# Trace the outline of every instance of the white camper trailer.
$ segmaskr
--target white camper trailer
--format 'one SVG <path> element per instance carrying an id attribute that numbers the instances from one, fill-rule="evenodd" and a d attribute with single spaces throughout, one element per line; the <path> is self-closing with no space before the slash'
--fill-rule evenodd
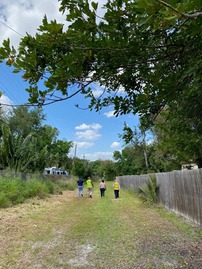
<path id="1" fill-rule="evenodd" d="M 70 174 L 65 170 L 63 170 L 59 168 L 53 167 L 48 167 L 50 168 L 45 168 L 44 170 L 44 174 L 47 175 L 62 175 L 67 176 Z"/>

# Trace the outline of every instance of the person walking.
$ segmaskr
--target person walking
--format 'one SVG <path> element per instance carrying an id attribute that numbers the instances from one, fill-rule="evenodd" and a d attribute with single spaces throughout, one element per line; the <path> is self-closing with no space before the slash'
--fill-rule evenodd
<path id="1" fill-rule="evenodd" d="M 106 189 L 106 184 L 104 180 L 102 180 L 99 185 L 100 189 L 100 193 L 102 198 L 104 198 Z"/>
<path id="2" fill-rule="evenodd" d="M 94 185 L 91 179 L 90 178 L 89 176 L 88 179 L 87 178 L 86 183 L 88 191 L 88 197 L 91 198 L 92 198 L 92 189 L 94 186 Z"/>
<path id="3" fill-rule="evenodd" d="M 84 180 L 81 178 L 80 177 L 77 181 L 78 189 L 78 197 L 83 197 L 83 188 Z"/>
<path id="4" fill-rule="evenodd" d="M 117 179 L 115 178 L 114 184 L 113 185 L 114 191 L 115 199 L 119 198 L 120 185 Z"/>

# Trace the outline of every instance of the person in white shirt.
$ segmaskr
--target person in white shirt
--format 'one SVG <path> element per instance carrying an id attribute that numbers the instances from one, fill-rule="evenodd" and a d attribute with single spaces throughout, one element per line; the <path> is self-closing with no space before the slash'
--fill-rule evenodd
<path id="1" fill-rule="evenodd" d="M 99 188 L 100 186 L 100 193 L 102 198 L 104 198 L 106 189 L 106 184 L 104 180 L 103 179 L 100 183 Z"/>

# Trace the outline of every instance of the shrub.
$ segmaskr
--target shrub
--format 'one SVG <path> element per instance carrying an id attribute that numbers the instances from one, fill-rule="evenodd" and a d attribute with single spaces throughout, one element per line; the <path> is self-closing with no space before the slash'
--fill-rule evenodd
<path id="1" fill-rule="evenodd" d="M 59 193 L 60 191 L 60 187 L 54 183 L 50 181 L 43 181 L 35 179 L 31 179 L 26 181 L 24 181 L 20 179 L 16 179 L 4 178 L 5 179 L 0 179 L 0 207 L 7 207 L 16 204 L 24 202 L 26 199 L 37 196 L 40 198 L 45 198 L 48 194 Z"/>
<path id="2" fill-rule="evenodd" d="M 147 182 L 142 186 L 138 188 L 137 192 L 140 198 L 145 202 L 149 203 L 151 205 L 157 203 L 157 195 L 159 187 L 157 183 L 156 177 L 150 175 L 150 180 Z"/>
<path id="3" fill-rule="evenodd" d="M 57 180 L 56 183 L 62 190 L 72 190 L 72 191 L 76 189 L 77 187 L 77 180 L 79 180 L 75 177 L 68 178 L 70 177 L 66 178 L 62 178 Z"/>
<path id="4" fill-rule="evenodd" d="M 5 208 L 11 206 L 11 203 L 4 193 L 0 192 L 0 206 L 1 208 Z"/>

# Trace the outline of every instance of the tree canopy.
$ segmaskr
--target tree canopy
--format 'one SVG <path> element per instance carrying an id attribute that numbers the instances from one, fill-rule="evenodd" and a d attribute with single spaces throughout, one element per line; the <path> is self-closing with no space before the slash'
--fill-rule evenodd
<path id="1" fill-rule="evenodd" d="M 54 21 L 48 22 L 46 15 L 35 36 L 27 35 L 21 39 L 18 49 L 11 47 L 9 40 L 5 40 L 0 51 L 0 61 L 6 59 L 8 65 L 14 66 L 14 72 L 23 71 L 22 78 L 29 82 L 30 86 L 27 90 L 30 95 L 29 102 L 42 105 L 73 97 L 76 93 L 81 93 L 90 98 L 91 102 L 90 108 L 99 109 L 103 106 L 113 104 L 117 115 L 124 113 L 139 113 L 143 115 L 155 115 L 166 105 L 173 105 L 186 94 L 197 97 L 200 84 L 202 36 L 201 25 L 202 17 L 201 0 L 189 1 L 171 1 L 151 0 L 145 1 L 139 0 L 133 1 L 127 0 L 109 1 L 104 5 L 105 13 L 101 19 L 97 14 L 98 4 L 90 1 L 60 0 L 61 4 L 60 11 L 64 13 L 69 26 L 67 30 L 63 30 L 63 25 Z M 97 82 L 103 89 L 103 93 L 98 99 L 94 95 L 90 86 L 92 82 Z M 43 79 L 43 87 L 37 84 Z"/>
<path id="2" fill-rule="evenodd" d="M 45 119 L 42 109 L 31 109 L 27 107 L 19 107 L 14 109 L 9 116 L 5 118 L 1 115 L 0 130 L 0 157 L 1 163 L 0 168 L 4 169 L 8 168 L 15 171 L 22 172 L 30 172 L 43 171 L 45 167 L 54 166 L 69 169 L 69 159 L 67 155 L 74 143 L 58 139 L 59 131 L 49 125 L 43 125 L 41 121 Z"/>
<path id="3" fill-rule="evenodd" d="M 170 148 L 173 137 L 182 145 L 178 149 L 190 149 L 183 144 L 188 144 L 191 135 L 192 152 L 186 159 L 194 157 L 202 165 L 201 153 L 195 150 L 198 141 L 202 141 L 201 137 L 202 123 L 202 112 L 201 108 L 202 96 L 201 88 L 202 84 L 202 0 L 189 1 L 167 0 L 109 0 L 103 5 L 104 10 L 102 18 L 98 13 L 98 3 L 86 0 L 60 0 L 60 10 L 64 15 L 68 24 L 68 29 L 64 31 L 64 25 L 55 21 L 51 21 L 45 16 L 35 36 L 27 35 L 22 38 L 18 48 L 10 47 L 10 40 L 5 40 L 0 50 L 0 61 L 6 60 L 7 65 L 12 66 L 14 73 L 22 72 L 22 78 L 28 82 L 30 86 L 26 89 L 29 93 L 29 103 L 41 106 L 68 99 L 78 94 L 82 94 L 90 100 L 89 108 L 99 110 L 103 107 L 110 105 L 114 107 L 115 115 L 131 113 L 140 115 L 142 125 L 146 129 L 154 125 L 158 115 L 165 110 L 169 112 L 164 117 L 166 123 L 169 119 Z M 97 83 L 103 91 L 98 98 L 93 93 L 92 83 Z M 187 135 L 187 139 L 183 143 L 181 135 L 185 123 Z M 171 132 L 177 124 L 176 132 Z"/>

